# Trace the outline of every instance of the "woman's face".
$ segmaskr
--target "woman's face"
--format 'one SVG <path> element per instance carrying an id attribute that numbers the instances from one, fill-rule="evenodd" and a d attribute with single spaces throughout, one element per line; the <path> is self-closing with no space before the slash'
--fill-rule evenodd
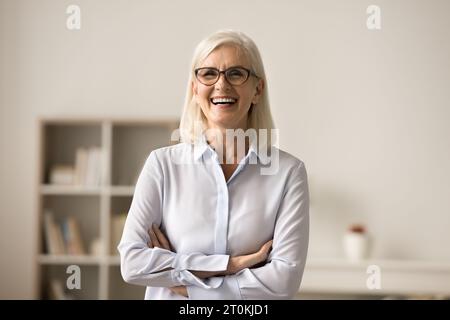
<path id="1" fill-rule="evenodd" d="M 195 78 L 193 84 L 193 93 L 197 103 L 201 108 L 208 122 L 208 128 L 216 128 L 231 129 L 238 128 L 247 129 L 247 120 L 248 112 L 252 104 L 256 104 L 259 100 L 264 86 L 263 80 L 250 75 L 246 82 L 238 86 L 232 86 L 225 78 L 223 72 L 216 83 L 210 86 L 204 85 Z M 213 50 L 199 67 L 212 67 L 222 71 L 231 67 L 240 66 L 245 68 L 251 70 L 250 62 L 241 50 L 233 46 L 225 45 Z M 226 103 L 218 98 L 229 98 Z"/>

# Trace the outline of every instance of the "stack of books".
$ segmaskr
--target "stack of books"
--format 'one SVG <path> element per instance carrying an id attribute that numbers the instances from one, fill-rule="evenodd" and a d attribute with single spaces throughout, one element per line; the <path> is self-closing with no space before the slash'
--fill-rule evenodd
<path id="1" fill-rule="evenodd" d="M 76 149 L 74 163 L 74 165 L 70 165 L 56 164 L 51 167 L 49 179 L 51 184 L 64 185 L 95 186 L 101 186 L 101 169 L 103 153 L 102 149 L 99 147 L 92 147 L 86 148 L 82 147 Z"/>

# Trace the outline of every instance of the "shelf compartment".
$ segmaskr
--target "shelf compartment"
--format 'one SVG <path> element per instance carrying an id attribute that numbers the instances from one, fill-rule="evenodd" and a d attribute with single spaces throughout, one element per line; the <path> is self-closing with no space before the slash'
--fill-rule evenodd
<path id="1" fill-rule="evenodd" d="M 50 180 L 49 177 L 51 168 L 56 165 L 75 166 L 76 152 L 78 148 L 101 147 L 102 129 L 101 123 L 92 122 L 92 123 L 81 124 L 79 123 L 68 124 L 48 123 L 43 126 L 43 167 L 43 173 L 41 177 L 41 183 L 47 184 Z"/>
<path id="2" fill-rule="evenodd" d="M 44 299 L 63 299 L 86 300 L 91 300 L 99 298 L 98 288 L 99 268 L 95 266 L 78 265 L 80 269 L 80 289 L 75 289 L 69 290 L 67 287 L 67 281 L 73 273 L 67 273 L 69 265 L 45 265 L 41 266 L 41 297 Z"/>
<path id="3" fill-rule="evenodd" d="M 126 283 L 123 279 L 121 275 L 119 266 L 111 266 L 109 272 L 109 299 L 118 300 L 118 299 L 123 300 L 143 300 L 145 295 L 145 291 L 146 287 L 142 286 L 133 285 Z"/>
<path id="4" fill-rule="evenodd" d="M 158 148 L 170 145 L 172 131 L 174 126 L 169 124 L 159 123 L 155 124 L 140 124 L 136 125 L 118 124 L 113 124 L 112 135 L 112 185 L 121 185 L 134 186 L 145 162 L 151 151 Z"/>
<path id="5" fill-rule="evenodd" d="M 54 221 L 59 229 L 68 217 L 74 217 L 78 223 L 79 228 L 80 230 L 82 243 L 85 250 L 86 254 L 90 254 L 90 247 L 94 240 L 100 237 L 99 228 L 100 230 L 100 197 L 96 196 L 64 195 L 47 195 L 43 197 L 42 210 L 51 212 Z M 42 218 L 41 224 L 43 232 L 42 233 L 42 240 L 41 253 L 48 253 L 46 245 L 45 234 L 44 218 Z"/>
<path id="6" fill-rule="evenodd" d="M 111 200 L 111 214 L 110 251 L 111 255 L 118 255 L 117 247 L 120 241 L 122 235 L 125 222 L 127 215 L 131 205 L 132 200 L 132 196 L 114 196 Z"/>

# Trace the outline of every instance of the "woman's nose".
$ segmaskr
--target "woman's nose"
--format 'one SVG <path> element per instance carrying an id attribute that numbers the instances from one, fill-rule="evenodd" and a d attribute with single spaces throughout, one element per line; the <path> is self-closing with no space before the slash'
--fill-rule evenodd
<path id="1" fill-rule="evenodd" d="M 220 75 L 219 73 L 219 78 L 215 85 L 216 90 L 225 89 L 229 89 L 231 86 L 226 79 L 225 75 L 226 74 L 222 73 Z"/>

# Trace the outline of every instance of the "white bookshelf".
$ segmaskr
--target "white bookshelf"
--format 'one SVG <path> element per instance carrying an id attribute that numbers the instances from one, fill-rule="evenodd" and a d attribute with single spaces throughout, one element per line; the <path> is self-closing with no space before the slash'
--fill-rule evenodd
<path id="1" fill-rule="evenodd" d="M 170 138 L 172 131 L 178 127 L 178 121 L 174 119 L 161 120 L 85 119 L 40 119 L 39 128 L 39 149 L 40 155 L 38 197 L 38 234 L 36 262 L 38 270 L 38 280 L 36 284 L 36 298 L 49 299 L 49 285 L 52 280 L 57 280 L 64 284 L 70 275 L 65 272 L 70 265 L 79 265 L 81 272 L 81 289 L 67 290 L 74 299 L 143 299 L 145 288 L 126 284 L 120 274 L 120 261 L 111 239 L 111 223 L 114 216 L 128 211 L 132 198 L 136 180 L 149 153 L 154 149 L 171 144 Z M 101 148 L 103 152 L 101 159 L 101 181 L 99 185 L 93 186 L 67 185 L 54 185 L 49 182 L 49 171 L 53 165 L 74 165 L 76 150 L 81 147 L 88 148 L 93 146 Z M 87 251 L 85 255 L 50 254 L 47 250 L 43 220 L 44 210 L 50 210 L 56 223 L 60 223 L 70 216 L 75 217 L 79 223 L 83 244 Z M 102 243 L 100 253 L 93 255 L 90 251 L 90 244 L 97 238 Z"/>

